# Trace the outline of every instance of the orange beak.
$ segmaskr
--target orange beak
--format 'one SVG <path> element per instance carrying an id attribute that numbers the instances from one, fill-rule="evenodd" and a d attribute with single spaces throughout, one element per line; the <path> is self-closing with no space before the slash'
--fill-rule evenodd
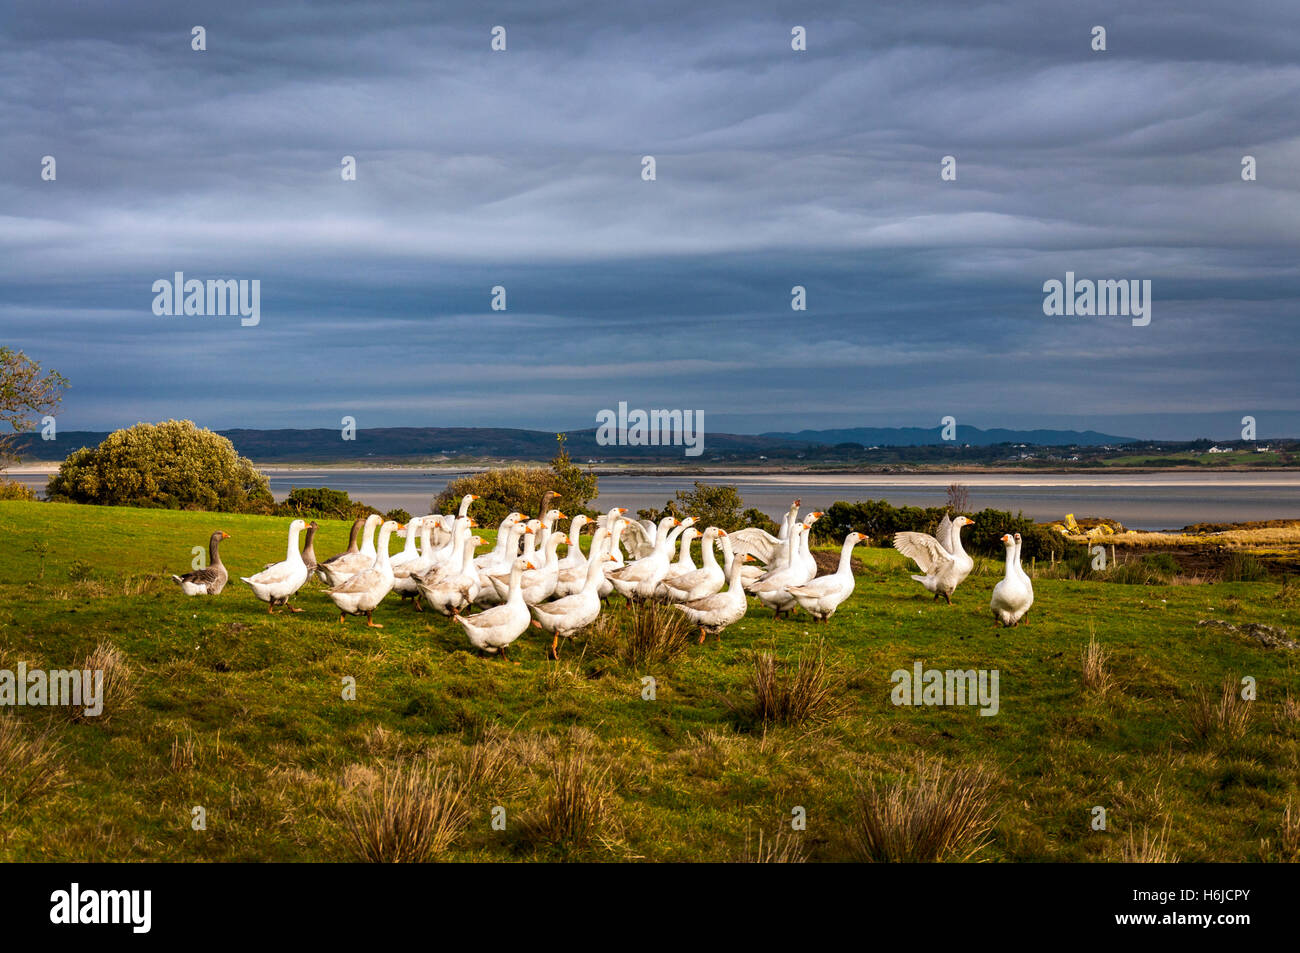
<path id="1" fill-rule="evenodd" d="M 567 519 L 568 517 L 563 512 L 559 512 L 557 518 L 562 519 Z"/>
<path id="2" fill-rule="evenodd" d="M 221 537 L 222 539 L 226 539 L 231 538 L 229 533 L 222 532 Z"/>

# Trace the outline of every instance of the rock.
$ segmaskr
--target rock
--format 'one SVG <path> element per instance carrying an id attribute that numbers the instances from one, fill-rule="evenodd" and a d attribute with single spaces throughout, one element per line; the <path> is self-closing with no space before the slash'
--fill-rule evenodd
<path id="1" fill-rule="evenodd" d="M 1294 650 L 1300 647 L 1300 643 L 1288 638 L 1285 629 L 1257 623 L 1245 623 L 1240 627 L 1222 620 L 1199 620 L 1197 626 L 1211 626 L 1235 633 L 1244 635 L 1269 648 L 1283 648 Z"/>

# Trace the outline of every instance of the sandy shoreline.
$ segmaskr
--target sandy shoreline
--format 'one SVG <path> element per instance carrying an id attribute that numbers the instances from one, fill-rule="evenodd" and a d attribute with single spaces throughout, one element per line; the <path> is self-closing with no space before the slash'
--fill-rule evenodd
<path id="1" fill-rule="evenodd" d="M 973 487 L 1236 487 L 1300 487 L 1300 471 L 1282 470 L 1255 472 L 1233 470 L 1215 471 L 1140 471 L 1136 472 L 1056 471 L 869 473 L 810 473 L 798 471 L 767 471 L 760 473 L 731 473 L 706 470 L 646 471 L 630 470 L 596 470 L 599 476 L 689 480 L 698 479 L 748 486 L 775 483 L 810 486 L 911 487 L 945 487 L 953 482 Z M 488 468 L 442 465 L 414 466 L 358 466 L 282 465 L 257 467 L 269 477 L 345 474 L 408 474 L 412 476 L 475 472 Z M 57 472 L 58 464 L 44 463 L 15 464 L 5 470 L 12 476 L 47 476 Z"/>

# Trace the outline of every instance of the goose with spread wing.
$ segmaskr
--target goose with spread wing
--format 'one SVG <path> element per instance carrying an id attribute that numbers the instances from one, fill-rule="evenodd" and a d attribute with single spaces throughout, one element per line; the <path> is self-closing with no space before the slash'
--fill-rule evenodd
<path id="1" fill-rule="evenodd" d="M 959 532 L 964 526 L 973 525 L 973 521 L 962 515 L 951 521 L 946 514 L 934 536 L 917 532 L 901 532 L 894 535 L 894 547 L 915 562 L 924 574 L 911 576 L 933 594 L 936 600 L 942 595 L 950 605 L 952 594 L 973 569 L 973 560 L 963 549 Z"/>

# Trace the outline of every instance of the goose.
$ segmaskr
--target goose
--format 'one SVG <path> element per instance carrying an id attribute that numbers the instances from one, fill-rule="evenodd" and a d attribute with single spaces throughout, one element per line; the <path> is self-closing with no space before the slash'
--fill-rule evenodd
<path id="1" fill-rule="evenodd" d="M 804 524 L 796 524 L 794 532 L 789 533 L 773 556 L 773 560 L 755 575 L 751 573 L 752 581 L 745 582 L 746 573 L 742 573 L 742 584 L 746 590 L 752 593 L 762 584 L 766 584 L 768 580 L 779 573 L 786 574 L 791 567 L 795 565 L 798 554 L 798 527 Z"/>
<path id="2" fill-rule="evenodd" d="M 808 553 L 807 544 L 810 524 L 804 522 L 796 525 L 792 538 L 788 541 L 794 553 L 788 566 L 783 569 L 766 575 L 756 582 L 751 590 L 766 607 L 773 609 L 775 619 L 791 614 L 798 605 L 795 599 L 788 587 L 805 585 L 816 576 L 816 562 L 811 560 L 811 566 L 801 558 L 801 554 Z"/>
<path id="3" fill-rule="evenodd" d="M 307 524 L 301 554 L 304 563 L 307 567 L 309 580 L 315 574 L 318 566 L 314 551 L 314 537 L 318 528 L 318 523 L 314 520 Z M 263 566 L 264 570 L 271 568 L 275 563 L 268 563 Z"/>
<path id="4" fill-rule="evenodd" d="M 488 577 L 508 573 L 519 553 L 519 541 L 529 533 L 529 529 L 524 522 L 515 522 L 506 533 L 506 543 L 497 562 L 479 567 L 475 561 L 479 577 L 479 588 L 473 603 L 480 606 L 489 606 L 499 604 L 502 600 Z"/>
<path id="5" fill-rule="evenodd" d="M 326 590 L 328 596 L 340 610 L 340 623 L 344 623 L 348 614 L 358 615 L 364 613 L 367 618 L 367 626 L 373 628 L 384 627 L 373 622 L 372 612 L 392 589 L 394 578 L 388 551 L 391 534 L 400 527 L 395 520 L 382 521 L 378 535 L 377 552 L 371 567 L 354 574 L 340 584 Z"/>
<path id="6" fill-rule="evenodd" d="M 670 556 L 678 536 L 695 521 L 688 517 L 686 521 L 679 521 L 672 517 L 667 517 L 659 522 L 655 547 L 649 554 L 622 568 L 609 573 L 608 577 L 614 586 L 629 604 L 635 599 L 652 597 L 660 581 L 668 574 Z"/>
<path id="7" fill-rule="evenodd" d="M 782 519 L 779 535 L 775 536 L 758 527 L 748 527 L 731 533 L 733 550 L 736 553 L 748 553 L 770 566 L 781 550 L 781 544 L 788 538 L 790 527 L 797 523 L 801 499 L 795 499 Z"/>
<path id="8" fill-rule="evenodd" d="M 615 591 L 610 574 L 624 567 L 622 551 L 620 547 L 620 537 L 628 522 L 626 519 L 620 518 L 614 521 L 613 528 L 604 544 L 604 548 L 613 559 L 604 564 L 604 579 L 600 584 L 598 590 L 601 599 L 605 600 Z"/>
<path id="9" fill-rule="evenodd" d="M 622 549 L 620 544 L 621 536 L 628 521 L 622 518 L 629 511 L 625 507 L 614 507 L 606 514 L 598 519 L 597 526 L 606 528 L 610 534 L 609 552 L 614 558 L 613 562 L 605 567 L 607 576 L 612 569 L 622 568 L 625 563 Z"/>
<path id="10" fill-rule="evenodd" d="M 973 569 L 973 560 L 962 548 L 959 529 L 967 525 L 973 525 L 973 521 L 962 515 L 951 521 L 946 514 L 934 536 L 916 532 L 901 532 L 894 535 L 894 547 L 916 563 L 924 575 L 912 575 L 911 578 L 919 582 L 938 599 L 942 595 L 949 605 L 954 591 Z"/>
<path id="11" fill-rule="evenodd" d="M 557 520 L 569 518 L 560 510 L 554 508 L 543 512 L 540 516 L 540 527 L 538 531 L 537 547 L 544 552 L 546 551 L 546 543 L 552 533 L 552 528 Z"/>
<path id="12" fill-rule="evenodd" d="M 521 582 L 521 590 L 525 602 L 530 605 L 542 602 L 551 597 L 555 590 L 558 579 L 558 561 L 555 557 L 556 548 L 561 544 L 568 542 L 568 536 L 554 532 L 548 540 L 544 553 L 545 561 L 539 564 L 535 560 L 527 559 L 535 567 L 525 572 Z M 491 583 L 503 601 L 507 598 L 509 590 L 509 577 L 497 576 L 490 576 Z"/>
<path id="13" fill-rule="evenodd" d="M 601 602 L 598 591 L 603 575 L 602 560 L 607 561 L 613 558 L 607 554 L 603 557 L 592 557 L 585 566 L 585 581 L 578 592 L 556 600 L 530 606 L 535 626 L 553 635 L 549 658 L 558 659 L 558 642 L 561 637 L 567 638 L 594 622 L 600 614 Z"/>
<path id="14" fill-rule="evenodd" d="M 509 513 L 502 521 L 499 526 L 494 547 L 491 551 L 477 557 L 474 561 L 475 566 L 482 568 L 500 566 L 499 572 L 507 572 L 514 553 L 507 553 L 507 544 L 510 540 L 510 530 L 524 518 L 518 511 Z"/>
<path id="15" fill-rule="evenodd" d="M 568 535 L 574 542 L 568 547 L 564 558 L 560 560 L 560 572 L 571 569 L 584 567 L 587 560 L 581 549 L 580 542 L 582 529 L 591 520 L 583 514 L 578 514 L 571 518 Z"/>
<path id="16" fill-rule="evenodd" d="M 554 595 L 557 600 L 580 592 L 586 582 L 588 570 L 593 562 L 597 564 L 600 578 L 596 587 L 598 593 L 602 582 L 607 582 L 603 579 L 605 567 L 614 562 L 614 557 L 608 553 L 609 530 L 599 526 L 592 538 L 589 558 L 585 559 L 583 563 L 565 568 L 562 560 Z M 574 545 L 571 550 L 580 548 Z"/>
<path id="17" fill-rule="evenodd" d="M 432 535 L 435 528 L 435 517 L 425 517 L 420 524 L 420 553 L 414 558 L 393 566 L 394 574 L 394 591 L 398 592 L 403 599 L 412 598 L 416 611 L 423 611 L 416 577 L 422 576 L 433 568 L 435 549 L 432 543 Z M 408 525 L 408 538 L 414 537 L 414 533 Z"/>
<path id="18" fill-rule="evenodd" d="M 308 572 L 298 548 L 298 536 L 307 526 L 302 519 L 294 519 L 289 526 L 286 559 L 250 577 L 241 577 L 241 581 L 249 585 L 258 599 L 268 604 L 268 613 L 273 614 L 274 605 L 284 605 L 295 613 L 303 610 L 287 605 L 288 600 L 306 583 Z"/>
<path id="19" fill-rule="evenodd" d="M 480 496 L 475 494 L 467 494 L 462 497 L 459 507 L 457 517 L 462 518 L 467 517 L 469 507 L 471 503 L 480 499 Z"/>
<path id="20" fill-rule="evenodd" d="M 464 529 L 458 557 L 444 566 L 417 579 L 417 587 L 432 608 L 445 615 L 452 616 L 470 605 L 478 593 L 480 584 L 478 571 L 473 565 L 474 549 L 485 542 L 481 537 L 469 534 L 468 529 Z"/>
<path id="21" fill-rule="evenodd" d="M 658 526 L 649 520 L 627 520 L 625 530 L 630 531 L 624 543 L 633 561 L 644 558 L 651 554 L 660 537 L 665 521 L 673 521 L 674 517 L 665 517 L 659 521 Z M 669 522 L 670 527 L 675 524 Z"/>
<path id="22" fill-rule="evenodd" d="M 744 617 L 747 607 L 746 593 L 740 584 L 740 567 L 754 558 L 748 554 L 734 556 L 726 590 L 697 600 L 674 604 L 700 631 L 699 643 L 703 644 L 707 634 L 715 634 L 720 642 L 722 630 Z"/>
<path id="23" fill-rule="evenodd" d="M 316 574 L 323 583 L 328 581 L 321 567 L 331 565 L 341 558 L 355 554 L 359 551 L 358 540 L 361 531 L 366 522 L 367 517 L 358 517 L 353 523 L 349 535 L 348 547 L 344 552 L 331 557 L 318 564 Z"/>
<path id="24" fill-rule="evenodd" d="M 676 602 L 687 602 L 702 598 L 720 591 L 726 579 L 723 569 L 718 566 L 714 552 L 715 540 L 729 540 L 728 534 L 715 526 L 710 526 L 703 532 L 701 545 L 702 567 L 684 573 L 672 572 L 661 582 L 661 589 L 669 600 Z"/>
<path id="25" fill-rule="evenodd" d="M 222 531 L 214 531 L 210 537 L 208 551 L 208 561 L 206 566 L 180 576 L 173 574 L 172 579 L 178 584 L 186 595 L 220 595 L 228 580 L 228 571 L 220 559 L 219 545 L 222 540 L 230 538 L 229 534 Z"/>
<path id="26" fill-rule="evenodd" d="M 443 549 L 451 542 L 456 517 L 440 514 L 432 514 L 427 517 L 433 524 L 433 530 L 430 537 L 430 543 L 435 551 Z"/>
<path id="27" fill-rule="evenodd" d="M 384 521 L 383 517 L 377 514 L 371 514 L 365 520 L 361 536 L 361 545 L 357 552 L 349 554 L 342 554 L 318 566 L 318 572 L 330 588 L 339 585 L 352 575 L 371 567 L 377 555 L 372 535 Z"/>
<path id="28" fill-rule="evenodd" d="M 1032 581 L 1029 575 L 1024 571 L 1021 557 L 1022 543 L 1022 538 L 1020 533 L 1016 533 L 1012 535 L 1016 543 L 1015 550 L 1015 567 L 1028 589 L 1028 593 L 1029 603 L 1020 621 L 1024 622 L 1029 610 L 1032 606 L 1034 599 Z"/>
<path id="29" fill-rule="evenodd" d="M 1020 565 L 1018 544 L 1012 535 L 1004 534 L 1001 539 L 1006 551 L 1004 578 L 994 586 L 990 605 L 996 620 L 1004 627 L 1016 626 L 1033 604 L 1032 584 Z"/>
<path id="30" fill-rule="evenodd" d="M 401 552 L 390 557 L 390 563 L 395 569 L 406 562 L 418 558 L 420 554 L 416 547 L 417 540 L 420 536 L 420 531 L 427 517 L 414 517 L 407 523 L 404 546 Z"/>
<path id="31" fill-rule="evenodd" d="M 537 568 L 521 556 L 512 563 L 509 587 L 504 603 L 468 618 L 454 613 L 452 619 L 464 628 L 471 644 L 480 650 L 491 653 L 498 652 L 508 660 L 506 648 L 528 629 L 530 621 L 529 609 L 523 599 L 521 583 L 523 573 Z"/>
<path id="32" fill-rule="evenodd" d="M 847 535 L 843 544 L 838 567 L 835 573 L 815 578 L 804 585 L 787 587 L 788 594 L 815 619 L 822 622 L 828 621 L 838 607 L 852 595 L 856 583 L 851 566 L 851 555 L 854 547 L 868 538 L 859 532 L 852 532 Z"/>

